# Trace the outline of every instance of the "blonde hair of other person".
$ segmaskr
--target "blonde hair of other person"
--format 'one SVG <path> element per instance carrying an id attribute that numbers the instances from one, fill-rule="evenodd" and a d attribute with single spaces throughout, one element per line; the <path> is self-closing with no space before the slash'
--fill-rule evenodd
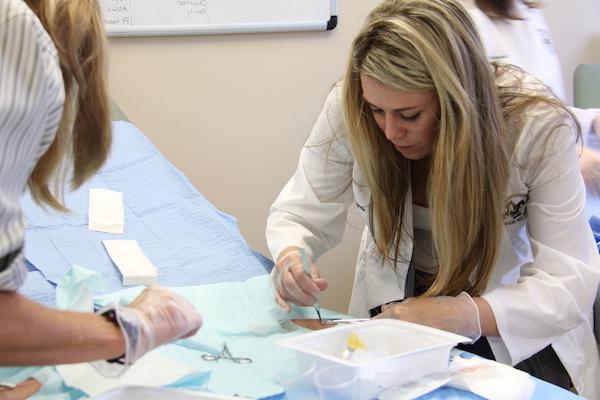
<path id="1" fill-rule="evenodd" d="M 62 118 L 54 141 L 47 151 L 37 163 L 28 181 L 28 185 L 33 197 L 37 202 L 46 204 L 58 210 L 67 211 L 61 202 L 67 165 L 71 163 L 73 168 L 71 182 L 72 188 L 77 188 L 86 180 L 95 174 L 107 158 L 112 142 L 109 105 L 106 83 L 105 49 L 106 41 L 98 2 L 87 0 L 25 0 L 28 5 L 36 14 L 51 37 L 57 49 L 65 88 L 65 100 Z"/>
<path id="2" fill-rule="evenodd" d="M 410 164 L 382 134 L 362 96 L 360 73 L 365 74 L 392 88 L 412 92 L 435 91 L 440 103 L 439 133 L 432 157 L 428 187 L 428 204 L 432 214 L 432 237 L 439 261 L 439 272 L 424 296 L 457 295 L 463 290 L 476 297 L 484 291 L 497 258 L 503 229 L 504 195 L 509 177 L 509 165 L 517 138 L 510 135 L 520 129 L 507 130 L 507 122 L 521 126 L 525 123 L 527 109 L 540 102 L 552 105 L 558 111 L 554 130 L 564 123 L 576 123 L 571 113 L 546 90 L 537 95 L 526 94 L 519 83 L 513 87 L 497 87 L 496 78 L 512 71 L 518 77 L 522 72 L 512 67 L 491 67 L 473 23 L 461 5 L 453 0 L 388 0 L 382 2 L 370 15 L 354 42 L 344 84 L 344 110 L 353 152 L 372 193 L 372 204 L 375 223 L 374 239 L 381 254 L 396 260 L 403 231 L 405 203 L 410 184 Z"/>

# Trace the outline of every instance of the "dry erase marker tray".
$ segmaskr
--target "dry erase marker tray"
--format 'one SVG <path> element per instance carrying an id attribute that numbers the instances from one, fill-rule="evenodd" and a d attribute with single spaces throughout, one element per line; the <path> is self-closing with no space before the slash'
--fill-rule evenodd
<path id="1" fill-rule="evenodd" d="M 450 351 L 457 343 L 472 342 L 469 338 L 444 331 L 420 325 L 392 319 L 379 319 L 355 324 L 340 326 L 307 333 L 282 340 L 276 343 L 284 347 L 294 349 L 299 360 L 316 363 L 319 369 L 332 365 L 340 365 L 356 370 L 361 380 L 370 382 L 380 387 L 390 387 L 414 380 L 429 374 L 443 372 L 448 368 Z M 354 333 L 364 345 L 364 352 L 359 357 L 344 358 L 348 337 Z"/>
<path id="2" fill-rule="evenodd" d="M 173 400 L 237 400 L 241 398 L 204 392 L 197 392 L 158 387 L 153 387 L 133 385 L 126 385 L 117 387 L 99 395 L 89 398 L 92 400 L 162 400 L 166 399 Z"/>

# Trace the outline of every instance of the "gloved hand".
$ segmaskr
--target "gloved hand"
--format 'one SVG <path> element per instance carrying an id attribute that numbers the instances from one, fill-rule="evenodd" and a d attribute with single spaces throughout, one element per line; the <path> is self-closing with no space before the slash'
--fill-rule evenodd
<path id="1" fill-rule="evenodd" d="M 468 293 L 464 292 L 455 297 L 448 296 L 409 298 L 399 303 L 394 303 L 387 306 L 382 306 L 382 313 L 374 318 L 392 318 L 428 326 L 459 334 L 470 338 L 475 342 L 481 335 L 481 326 L 479 312 L 478 308 L 474 301 Z"/>
<path id="2" fill-rule="evenodd" d="M 128 367 L 150 350 L 169 342 L 194 335 L 202 325 L 201 317 L 190 302 L 167 289 L 156 286 L 152 286 L 147 288 L 127 306 L 120 306 L 110 305 L 97 312 L 102 315 L 107 315 L 118 324 L 125 338 L 126 348 L 123 359 L 118 361 Z M 101 363 L 92 363 L 100 372 L 106 375 L 120 375 L 125 370 L 112 371 Z"/>
<path id="3" fill-rule="evenodd" d="M 303 306 L 309 306 L 315 303 L 320 292 L 326 289 L 328 285 L 326 280 L 320 277 L 317 267 L 308 259 L 310 277 L 306 270 L 302 259 L 301 250 L 297 247 L 288 247 L 282 251 L 276 264 L 273 268 L 271 275 L 276 292 L 276 300 L 278 304 L 285 312 L 289 312 L 291 308 L 288 302 Z"/>

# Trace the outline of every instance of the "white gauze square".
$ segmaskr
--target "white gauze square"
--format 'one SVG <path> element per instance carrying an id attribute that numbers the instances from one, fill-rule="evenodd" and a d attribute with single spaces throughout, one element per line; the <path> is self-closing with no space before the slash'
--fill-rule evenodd
<path id="1" fill-rule="evenodd" d="M 151 262 L 146 256 L 135 240 L 104 240 L 102 242 L 111 259 L 122 274 L 122 284 L 125 286 L 150 285 L 155 284 L 157 280 L 157 270 Z"/>
<path id="2" fill-rule="evenodd" d="M 111 233 L 123 234 L 124 230 L 124 217 L 123 194 L 120 192 L 113 191 L 106 189 L 97 189 L 89 189 L 88 225 L 90 230 Z"/>

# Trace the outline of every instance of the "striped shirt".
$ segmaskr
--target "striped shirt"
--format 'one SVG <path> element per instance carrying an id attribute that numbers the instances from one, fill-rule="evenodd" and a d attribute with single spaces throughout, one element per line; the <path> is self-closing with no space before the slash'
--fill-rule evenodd
<path id="1" fill-rule="evenodd" d="M 20 206 L 20 198 L 26 187 L 27 181 L 36 163 L 53 141 L 61 118 L 64 99 L 64 87 L 56 49 L 51 39 L 36 16 L 22 0 L 0 0 L 0 258 L 20 249 L 24 244 L 26 221 Z M 0 272 L 0 290 L 16 290 L 24 282 L 27 272 L 21 253 L 7 267 Z"/>

